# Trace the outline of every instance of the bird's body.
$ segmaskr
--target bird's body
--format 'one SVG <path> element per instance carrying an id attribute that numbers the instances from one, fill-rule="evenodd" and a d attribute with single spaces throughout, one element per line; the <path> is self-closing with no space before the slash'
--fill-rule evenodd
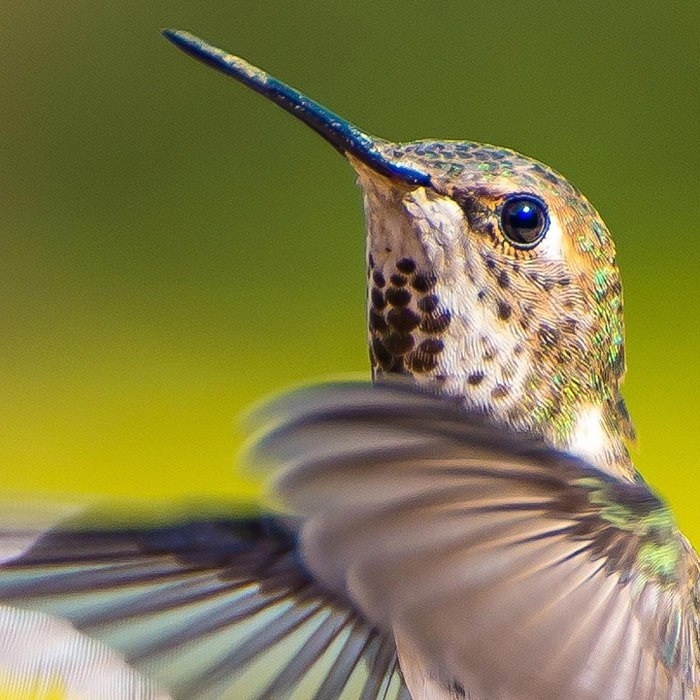
<path id="1" fill-rule="evenodd" d="M 291 393 L 257 412 L 254 424 L 262 433 L 247 456 L 252 467 L 270 477 L 278 510 L 267 515 L 207 518 L 195 512 L 162 525 L 107 526 L 79 520 L 6 538 L 0 584 L 0 618 L 10 632 L 0 639 L 0 671 L 20 688 L 23 676 L 5 670 L 24 653 L 30 657 L 23 679 L 52 672 L 74 696 L 104 697 L 383 698 L 506 700 L 686 699 L 700 696 L 698 559 L 663 504 L 636 474 L 627 447 L 635 434 L 620 391 L 625 369 L 621 285 L 611 237 L 596 211 L 574 187 L 546 166 L 507 149 L 466 142 L 422 141 L 399 145 L 373 138 L 253 66 L 180 31 L 165 33 L 179 47 L 258 91 L 298 117 L 348 157 L 362 187 L 367 224 L 368 338 L 375 387 L 367 383 L 330 384 Z M 40 644 L 30 653 L 30 640 L 48 628 L 59 642 Z M 71 643 L 55 617 L 69 619 L 80 632 Z M 51 617 L 28 617 L 10 605 L 41 610 Z"/>

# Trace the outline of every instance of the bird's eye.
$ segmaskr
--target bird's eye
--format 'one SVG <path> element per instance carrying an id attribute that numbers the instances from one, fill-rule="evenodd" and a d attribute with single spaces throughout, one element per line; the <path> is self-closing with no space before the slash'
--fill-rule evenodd
<path id="1" fill-rule="evenodd" d="M 507 240 L 515 247 L 523 249 L 533 248 L 543 239 L 548 227 L 549 220 L 545 204 L 539 199 L 531 195 L 519 194 L 508 197 L 501 207 L 500 216 L 500 227 Z"/>

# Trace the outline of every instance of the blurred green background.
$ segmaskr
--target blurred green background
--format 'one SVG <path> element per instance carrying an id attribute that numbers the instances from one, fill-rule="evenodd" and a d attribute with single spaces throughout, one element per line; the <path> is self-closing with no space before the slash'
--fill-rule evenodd
<path id="1" fill-rule="evenodd" d="M 370 132 L 400 141 L 424 137 L 466 138 L 509 146 L 543 160 L 568 176 L 596 204 L 616 237 L 626 290 L 629 373 L 625 391 L 640 434 L 639 465 L 650 482 L 670 499 L 685 530 L 700 544 L 698 333 L 698 224 L 700 220 L 699 65 L 700 6 L 696 1 L 588 3 L 539 2 L 449 3 L 314 0 L 300 3 L 124 2 L 3 0 L 0 52 L 0 458 L 3 490 L 154 496 L 248 492 L 235 478 L 236 416 L 252 402 L 291 383 L 368 368 L 365 346 L 363 232 L 360 199 L 350 168 L 319 138 L 263 99 L 179 54 L 158 35 L 163 25 L 190 29 L 287 80 Z"/>

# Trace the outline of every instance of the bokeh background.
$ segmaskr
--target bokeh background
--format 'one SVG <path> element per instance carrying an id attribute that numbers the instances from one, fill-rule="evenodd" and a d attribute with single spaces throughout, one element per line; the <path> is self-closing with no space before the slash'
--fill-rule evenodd
<path id="1" fill-rule="evenodd" d="M 3 490 L 48 494 L 93 493 L 123 496 L 248 495 L 255 489 L 235 476 L 236 416 L 251 403 L 290 384 L 339 373 L 369 371 L 365 346 L 363 232 L 360 198 L 348 165 L 320 139 L 264 100 L 178 53 L 158 35 L 162 26 L 187 28 L 273 72 L 369 131 L 398 141 L 426 137 L 464 138 L 510 146 L 544 161 L 567 175 L 596 204 L 616 237 L 625 282 L 629 365 L 626 395 L 640 435 L 638 463 L 648 480 L 670 500 L 684 529 L 700 544 L 698 252 L 700 212 L 699 65 L 700 5 L 693 0 L 651 2 L 384 2 L 379 0 L 236 3 L 216 0 L 125 2 L 3 0 L 0 65 L 0 457 Z"/>

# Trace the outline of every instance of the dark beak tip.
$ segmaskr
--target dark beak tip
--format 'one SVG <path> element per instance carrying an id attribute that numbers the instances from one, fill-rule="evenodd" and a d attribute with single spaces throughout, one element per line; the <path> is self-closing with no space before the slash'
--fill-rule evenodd
<path id="1" fill-rule="evenodd" d="M 178 36 L 182 33 L 181 30 L 177 30 L 172 28 L 164 28 L 160 30 L 161 35 L 167 40 L 173 43 L 178 43 Z"/>

